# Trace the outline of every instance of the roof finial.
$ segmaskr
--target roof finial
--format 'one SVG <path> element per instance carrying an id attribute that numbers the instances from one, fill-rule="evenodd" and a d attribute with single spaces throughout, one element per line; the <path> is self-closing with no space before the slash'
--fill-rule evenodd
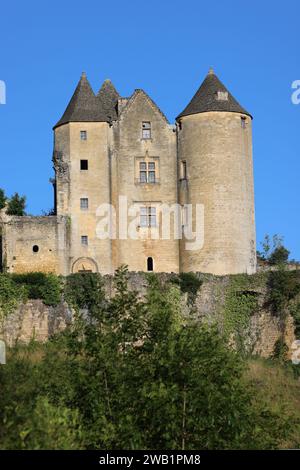
<path id="1" fill-rule="evenodd" d="M 209 70 L 208 74 L 211 75 L 215 74 L 214 73 L 214 71 L 212 67 L 210 67 Z"/>
<path id="2" fill-rule="evenodd" d="M 82 78 L 86 78 L 86 72 L 83 71 L 81 77 Z"/>

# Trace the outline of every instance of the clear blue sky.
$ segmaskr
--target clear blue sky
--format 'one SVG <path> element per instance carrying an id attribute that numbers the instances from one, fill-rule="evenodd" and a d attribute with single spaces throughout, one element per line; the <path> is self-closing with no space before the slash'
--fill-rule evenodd
<path id="1" fill-rule="evenodd" d="M 300 28 L 299 1 L 200 1 L 193 0 L 107 1 L 96 0 L 74 1 L 22 1 L 0 2 L 0 79 L 7 83 L 7 105 L 0 105 L 0 185 L 10 195 L 16 191 L 27 196 L 29 213 L 36 214 L 53 206 L 52 186 L 47 182 L 53 173 L 51 163 L 53 139 L 52 127 L 62 114 L 73 92 L 82 71 L 86 71 L 93 87 L 96 91 L 105 78 L 111 78 L 120 93 L 128 97 L 136 87 L 145 89 L 165 113 L 171 122 L 186 105 L 204 78 L 210 66 L 214 67 L 216 73 L 242 105 L 254 115 L 253 128 L 257 238 L 259 243 L 265 234 L 281 233 L 293 257 L 300 259 L 299 183 L 300 165 L 300 107 L 291 103 L 291 83 L 300 78 L 299 32 Z"/>

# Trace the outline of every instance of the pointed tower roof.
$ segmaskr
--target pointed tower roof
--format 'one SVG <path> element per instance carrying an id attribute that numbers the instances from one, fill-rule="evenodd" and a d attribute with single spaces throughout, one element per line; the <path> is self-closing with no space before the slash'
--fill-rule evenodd
<path id="1" fill-rule="evenodd" d="M 214 73 L 213 69 L 210 69 L 204 81 L 185 109 L 177 116 L 177 120 L 184 116 L 201 113 L 214 111 L 225 112 L 234 112 L 248 115 L 252 118 L 251 114 L 240 105 Z"/>
<path id="2" fill-rule="evenodd" d="M 117 120 L 117 106 L 118 100 L 120 96 L 112 83 L 110 79 L 106 79 L 103 83 L 97 95 L 98 101 L 99 99 L 100 107 L 104 112 L 108 120 Z"/>
<path id="3" fill-rule="evenodd" d="M 88 81 L 85 73 L 83 73 L 73 95 L 61 119 L 56 124 L 54 128 L 70 122 L 106 122 L 107 118 L 103 109 L 99 106 L 99 102 L 94 93 Z"/>

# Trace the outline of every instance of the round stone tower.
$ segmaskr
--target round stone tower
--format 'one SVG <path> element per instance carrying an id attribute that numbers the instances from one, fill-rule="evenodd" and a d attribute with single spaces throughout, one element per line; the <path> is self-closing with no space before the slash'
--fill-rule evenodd
<path id="1" fill-rule="evenodd" d="M 179 199 L 184 209 L 185 218 L 183 224 L 186 231 L 192 218 L 192 228 L 198 237 L 198 242 L 192 243 L 184 237 L 181 243 L 181 263 L 180 270 L 184 272 L 197 271 L 220 275 L 242 273 L 254 273 L 256 269 L 256 256 L 252 152 L 252 116 L 242 108 L 217 77 L 211 69 L 202 85 L 183 112 L 177 117 L 178 141 L 179 187 Z M 191 209 L 192 216 L 188 217 Z"/>

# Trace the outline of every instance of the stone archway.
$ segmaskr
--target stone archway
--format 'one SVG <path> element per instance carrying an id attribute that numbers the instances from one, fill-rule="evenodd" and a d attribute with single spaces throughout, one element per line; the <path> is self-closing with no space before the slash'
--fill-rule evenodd
<path id="1" fill-rule="evenodd" d="M 89 273 L 87 272 L 97 273 L 99 272 L 97 263 L 91 258 L 86 257 L 83 257 L 79 258 L 73 263 L 72 268 L 72 273 Z"/>

